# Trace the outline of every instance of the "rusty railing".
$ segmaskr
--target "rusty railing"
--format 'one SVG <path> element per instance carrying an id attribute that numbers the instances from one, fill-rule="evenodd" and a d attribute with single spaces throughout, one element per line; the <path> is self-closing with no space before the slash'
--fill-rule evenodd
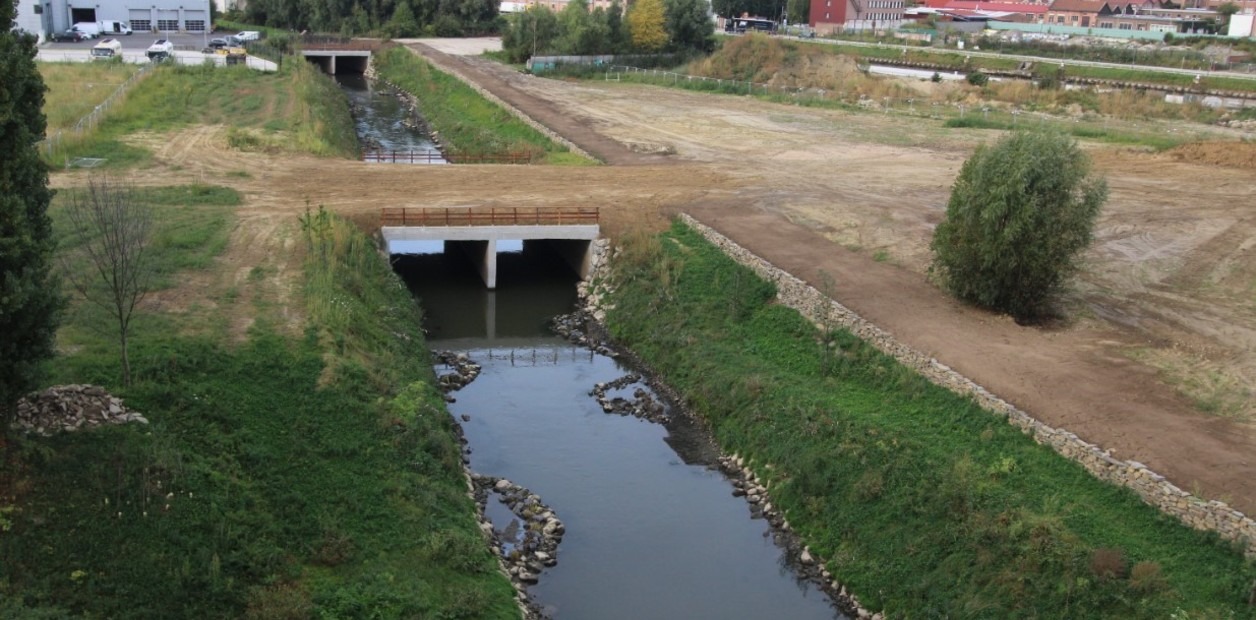
<path id="1" fill-rule="evenodd" d="M 595 207 L 503 207 L 462 209 L 393 207 L 381 209 L 381 226 L 445 227 L 460 226 L 554 225 L 595 225 L 599 223 L 599 209 Z"/>
<path id="2" fill-rule="evenodd" d="M 362 151 L 362 161 L 373 163 L 396 163 L 419 164 L 439 164 L 448 162 L 439 151 L 431 150 L 409 151 L 394 151 L 373 149 Z"/>

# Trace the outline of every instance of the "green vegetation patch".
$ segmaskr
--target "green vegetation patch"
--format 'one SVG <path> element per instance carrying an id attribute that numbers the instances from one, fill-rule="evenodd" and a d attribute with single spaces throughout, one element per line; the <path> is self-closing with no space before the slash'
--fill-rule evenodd
<path id="1" fill-rule="evenodd" d="M 1012 617 L 1138 618 L 1256 616 L 1247 602 L 1256 567 L 1213 535 L 1193 531 L 1141 502 L 1132 492 L 1102 482 L 968 400 L 934 385 L 844 330 L 816 328 L 794 311 L 773 302 L 774 288 L 718 251 L 695 232 L 678 224 L 663 236 L 630 239 L 617 257 L 608 323 L 611 332 L 677 389 L 689 407 L 708 421 L 723 449 L 749 457 L 756 471 L 770 481 L 774 503 L 784 510 L 789 522 L 869 608 L 897 617 L 1007 618 Z"/>
<path id="2" fill-rule="evenodd" d="M 63 62 L 54 63 L 42 62 L 37 64 L 39 72 L 47 87 L 44 110 L 47 120 L 47 132 L 51 134 L 73 126 L 113 93 L 122 84 L 138 71 L 139 65 L 125 63 L 103 62 Z"/>
<path id="3" fill-rule="evenodd" d="M 153 317 L 131 342 L 135 384 L 123 391 L 110 383 L 119 374 L 114 350 L 90 341 L 71 343 L 81 350 L 54 363 L 58 382 L 92 380 L 104 384 L 152 422 L 15 441 L 0 480 L 17 499 L 5 509 L 0 549 L 0 617 L 144 617 L 517 618 L 512 586 L 501 575 L 478 530 L 466 489 L 453 424 L 436 389 L 415 303 L 360 230 L 322 213 L 303 221 L 309 326 L 305 336 L 289 340 L 263 325 L 255 326 L 248 342 L 232 349 L 217 339 L 183 337 L 169 317 Z M 220 192 L 167 187 L 166 193 L 227 202 Z"/>
<path id="4" fill-rule="evenodd" d="M 108 167 L 127 167 L 144 163 L 152 157 L 147 150 L 126 144 L 125 136 L 139 132 L 168 132 L 195 124 L 228 126 L 229 142 L 237 148 L 275 152 L 302 152 L 332 156 L 357 156 L 357 140 L 346 97 L 331 80 L 306 63 L 288 62 L 282 72 L 269 73 L 252 70 L 245 67 L 175 66 L 155 68 L 154 74 L 133 87 L 122 102 L 117 103 L 97 130 L 78 141 L 69 141 L 52 158 L 55 165 L 80 157 L 104 158 Z M 230 138 L 237 135 L 247 137 L 239 140 Z"/>
<path id="5" fill-rule="evenodd" d="M 574 158 L 566 147 L 556 143 L 503 108 L 488 100 L 459 80 L 438 70 L 425 60 L 404 47 L 393 47 L 375 56 L 373 62 L 380 76 L 417 97 L 419 101 L 421 114 L 453 155 L 484 155 L 522 153 L 547 163 L 589 163 L 583 158 Z"/>

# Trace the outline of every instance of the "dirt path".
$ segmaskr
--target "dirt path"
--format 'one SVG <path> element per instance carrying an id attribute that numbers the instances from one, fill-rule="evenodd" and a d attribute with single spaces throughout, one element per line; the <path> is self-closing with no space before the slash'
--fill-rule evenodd
<path id="1" fill-rule="evenodd" d="M 590 131 L 641 150 L 669 149 L 683 165 L 659 178 L 685 177 L 700 170 L 714 182 L 692 200 L 663 200 L 670 209 L 687 211 L 781 267 L 818 286 L 821 270 L 836 279 L 834 297 L 911 345 L 930 354 L 1043 420 L 1163 473 L 1180 486 L 1256 514 L 1256 431 L 1234 419 L 1204 414 L 1176 389 L 1214 377 L 1197 398 L 1202 402 L 1211 389 L 1248 407 L 1256 377 L 1256 258 L 1249 253 L 1256 239 L 1246 202 L 1251 186 L 1250 171 L 1179 161 L 1171 155 L 1090 146 L 1098 170 L 1107 175 L 1113 191 L 1072 303 L 1079 318 L 1075 325 L 1051 331 L 1020 327 L 1009 320 L 955 304 L 924 280 L 931 231 L 941 217 L 953 178 L 976 143 L 994 138 L 994 132 L 951 132 L 926 119 L 790 107 L 750 99 L 613 83 L 577 83 L 526 77 L 482 59 L 459 57 L 456 67 L 536 119 L 562 119 L 551 127 L 613 163 L 618 150 L 586 137 Z M 593 175 L 605 189 L 620 171 L 611 167 Z M 558 188 L 546 194 L 562 201 Z"/>

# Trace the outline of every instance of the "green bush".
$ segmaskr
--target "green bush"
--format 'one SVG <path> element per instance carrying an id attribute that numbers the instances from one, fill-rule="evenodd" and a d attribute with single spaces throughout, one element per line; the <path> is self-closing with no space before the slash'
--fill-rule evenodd
<path id="1" fill-rule="evenodd" d="M 945 218 L 936 229 L 931 246 L 935 256 L 932 268 L 945 288 L 961 299 L 1007 313 L 1022 321 L 1042 317 L 1048 303 L 1077 268 L 1077 256 L 1091 241 L 1094 222 L 1107 195 L 1106 181 L 1089 176 L 1089 160 L 1073 139 L 1063 134 L 1042 132 L 1016 132 L 1005 137 L 993 147 L 982 147 L 964 164 L 952 190 Z"/>

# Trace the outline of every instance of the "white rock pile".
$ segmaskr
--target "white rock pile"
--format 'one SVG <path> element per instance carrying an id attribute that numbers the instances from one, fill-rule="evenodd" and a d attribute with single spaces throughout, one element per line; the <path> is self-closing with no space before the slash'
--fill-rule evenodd
<path id="1" fill-rule="evenodd" d="M 29 394 L 18 402 L 15 426 L 19 430 L 43 436 L 49 436 L 64 431 L 69 432 L 109 424 L 121 424 L 131 422 L 148 424 L 148 420 L 138 413 L 126 408 L 121 400 L 111 395 L 103 387 L 84 384 L 73 384 L 52 387 L 42 391 Z"/>

